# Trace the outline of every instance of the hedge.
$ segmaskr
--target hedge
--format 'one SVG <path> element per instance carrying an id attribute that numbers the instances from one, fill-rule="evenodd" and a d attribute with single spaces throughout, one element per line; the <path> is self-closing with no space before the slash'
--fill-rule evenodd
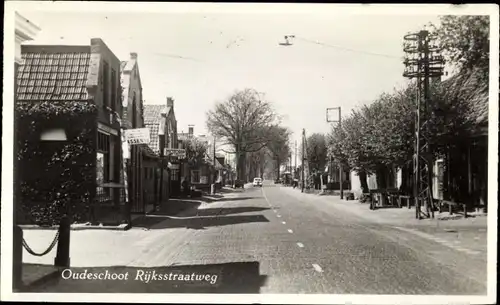
<path id="1" fill-rule="evenodd" d="M 19 216 L 18 221 L 22 221 L 42 225 L 53 225 L 58 224 L 61 216 L 67 213 L 76 221 L 80 222 L 89 220 L 91 207 L 95 196 L 96 166 L 96 149 L 97 108 L 91 103 L 86 101 L 80 102 L 52 101 L 48 102 L 17 102 L 15 109 L 15 141 L 16 145 L 15 151 L 17 158 L 15 165 L 15 207 Z M 52 128 L 64 128 L 67 136 L 67 141 L 55 142 L 40 142 L 40 136 L 43 131 Z"/>

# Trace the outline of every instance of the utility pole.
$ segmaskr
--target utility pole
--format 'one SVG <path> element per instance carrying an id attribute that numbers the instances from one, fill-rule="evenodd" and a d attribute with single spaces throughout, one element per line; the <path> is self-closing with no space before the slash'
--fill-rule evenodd
<path id="1" fill-rule="evenodd" d="M 305 177 L 304 173 L 305 163 L 305 129 L 303 129 L 302 136 L 302 167 L 301 165 L 302 179 L 301 191 L 302 193 L 304 192 L 305 184 Z"/>
<path id="2" fill-rule="evenodd" d="M 328 123 L 338 123 L 339 128 L 341 128 L 341 123 L 342 119 L 341 112 L 341 107 L 336 107 L 332 108 L 327 108 L 327 110 L 326 119 Z M 339 160 L 339 181 L 340 195 L 340 199 L 343 199 L 343 171 L 342 160 Z M 329 113 L 329 112 L 333 110 L 338 110 L 338 118 L 337 120 L 333 119 L 330 118 Z M 333 179 L 333 155 L 331 155 L 330 158 L 331 174 Z"/>
<path id="3" fill-rule="evenodd" d="M 404 49 L 406 56 L 404 61 L 405 69 L 403 76 L 411 79 L 416 77 L 418 88 L 416 105 L 415 126 L 415 137 L 413 163 L 413 172 L 414 176 L 413 195 L 415 202 L 417 220 L 422 218 L 421 204 L 422 200 L 427 213 L 426 217 L 430 217 L 434 218 L 434 210 L 432 190 L 432 154 L 433 150 L 429 138 L 429 126 L 428 122 L 430 115 L 428 105 L 430 98 L 429 82 L 431 77 L 439 77 L 443 75 L 444 66 L 444 61 L 443 56 L 439 55 L 440 49 L 432 42 L 437 38 L 426 30 L 419 31 L 421 32 L 408 34 L 404 36 Z"/>
<path id="4" fill-rule="evenodd" d="M 297 141 L 295 141 L 295 172 L 297 169 Z"/>
<path id="5" fill-rule="evenodd" d="M 160 176 L 159 199 L 159 205 L 161 206 L 163 199 L 164 185 L 164 171 L 165 161 L 164 163 L 165 155 L 165 148 L 166 148 L 168 144 L 167 142 L 167 138 L 169 130 L 165 130 L 167 125 L 167 120 L 166 115 L 167 114 L 162 112 L 161 117 L 162 115 L 161 122 L 159 128 L 158 134 L 159 136 L 159 143 L 160 165 Z M 157 210 L 159 208 L 158 204 L 157 206 Z"/>

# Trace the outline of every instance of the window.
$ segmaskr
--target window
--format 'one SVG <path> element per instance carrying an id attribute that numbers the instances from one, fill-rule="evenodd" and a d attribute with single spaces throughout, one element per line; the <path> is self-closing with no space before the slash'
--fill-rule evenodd
<path id="1" fill-rule="evenodd" d="M 200 183 L 200 171 L 198 170 L 192 170 L 191 173 L 191 183 Z"/>
<path id="2" fill-rule="evenodd" d="M 110 108 L 114 111 L 116 111 L 117 101 L 117 92 L 116 87 L 117 89 L 116 82 L 116 73 L 114 69 L 112 69 L 111 74 L 111 85 L 110 83 L 111 91 L 111 104 Z"/>
<path id="3" fill-rule="evenodd" d="M 110 189 L 101 187 L 102 184 L 109 182 L 110 178 L 110 139 L 108 135 L 98 132 L 97 140 L 97 161 L 96 166 L 97 186 L 97 193 L 101 201 L 109 200 L 110 193 Z"/>
<path id="4" fill-rule="evenodd" d="M 100 173 L 102 176 L 102 183 L 108 182 L 110 177 L 110 136 L 100 132 L 98 132 L 98 139 L 97 148 L 98 158 L 98 162 L 102 162 L 102 173 Z"/>
<path id="5" fill-rule="evenodd" d="M 103 67 L 102 81 L 103 87 L 103 106 L 105 107 L 109 107 L 109 82 L 109 66 L 107 62 L 105 61 L 104 60 Z"/>
<path id="6" fill-rule="evenodd" d="M 136 97 L 136 93 L 135 90 L 133 94 L 132 109 L 132 128 L 136 128 L 137 126 L 137 112 Z"/>
<path id="7" fill-rule="evenodd" d="M 174 181 L 179 181 L 179 175 L 180 177 L 179 172 L 181 172 L 177 169 L 172 169 L 171 172 L 171 180 Z"/>

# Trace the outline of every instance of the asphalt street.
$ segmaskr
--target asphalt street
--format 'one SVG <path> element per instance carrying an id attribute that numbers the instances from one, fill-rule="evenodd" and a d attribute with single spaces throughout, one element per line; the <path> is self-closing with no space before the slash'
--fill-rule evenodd
<path id="1" fill-rule="evenodd" d="M 197 211 L 176 217 L 152 216 L 153 222 L 133 230 L 148 230 L 146 237 L 134 245 L 137 255 L 132 255 L 128 263 L 122 266 L 72 268 L 73 272 L 104 272 L 129 273 L 136 281 L 101 281 L 62 280 L 37 289 L 49 292 L 127 292 L 164 293 L 169 292 L 266 293 L 386 294 L 477 295 L 486 294 L 486 253 L 475 255 L 454 249 L 405 230 L 382 224 L 371 222 L 329 204 L 314 203 L 270 183 L 266 182 L 264 187 L 233 191 L 220 200 L 202 206 Z M 209 281 L 137 281 L 137 274 L 146 271 L 161 273 L 199 273 L 217 277 L 214 284 Z"/>

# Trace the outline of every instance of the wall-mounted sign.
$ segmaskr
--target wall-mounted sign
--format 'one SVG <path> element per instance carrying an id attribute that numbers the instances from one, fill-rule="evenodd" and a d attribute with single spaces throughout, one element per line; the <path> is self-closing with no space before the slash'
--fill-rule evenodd
<path id="1" fill-rule="evenodd" d="M 164 155 L 167 157 L 173 157 L 179 159 L 185 159 L 186 157 L 186 150 L 184 149 L 171 149 L 165 148 L 164 151 Z"/>
<path id="2" fill-rule="evenodd" d="M 138 128 L 136 129 L 130 129 L 124 130 L 125 138 L 127 142 L 131 145 L 145 144 L 149 144 L 150 142 L 150 133 L 148 128 Z"/>
<path id="3" fill-rule="evenodd" d="M 179 164 L 175 164 L 169 163 L 168 166 L 168 168 L 175 170 L 176 170 L 180 169 L 180 165 Z"/>
<path id="4" fill-rule="evenodd" d="M 107 134 L 109 134 L 118 135 L 118 131 L 112 128 L 101 123 L 98 123 L 98 130 L 103 132 Z"/>

